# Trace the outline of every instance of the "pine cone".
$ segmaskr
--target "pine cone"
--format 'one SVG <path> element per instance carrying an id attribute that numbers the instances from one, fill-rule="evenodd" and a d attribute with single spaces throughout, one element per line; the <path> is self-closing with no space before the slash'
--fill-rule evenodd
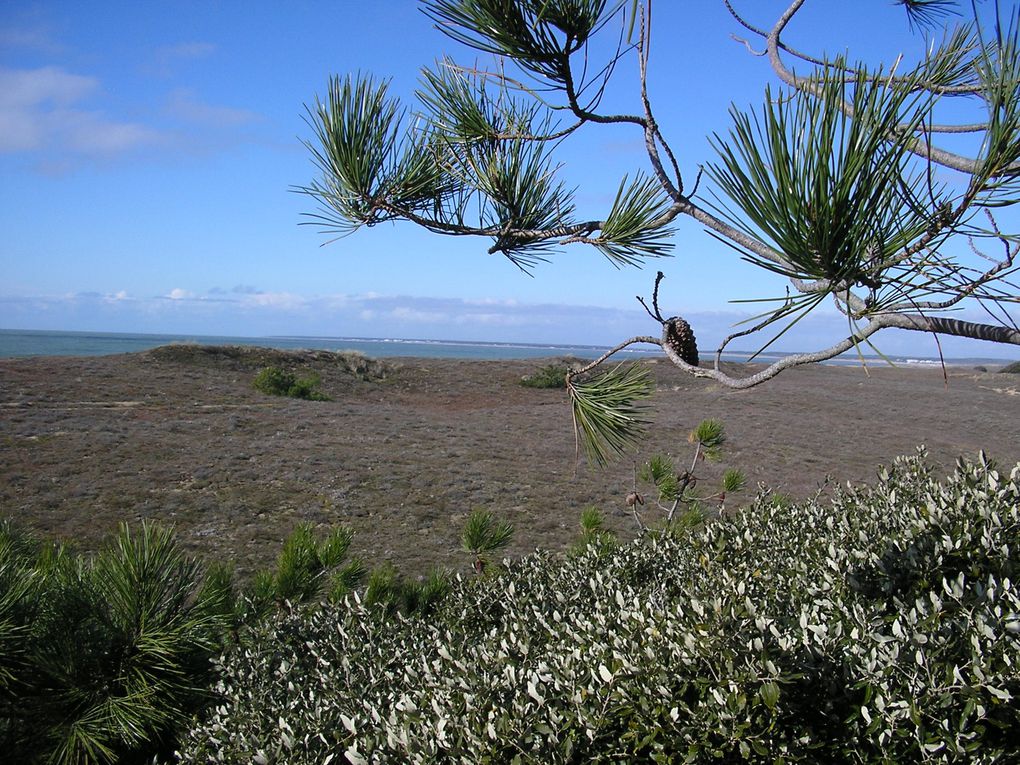
<path id="1" fill-rule="evenodd" d="M 684 362 L 696 367 L 699 363 L 699 356 L 695 336 L 688 322 L 679 317 L 672 317 L 665 322 L 663 335 L 665 343 L 671 347 Z"/>

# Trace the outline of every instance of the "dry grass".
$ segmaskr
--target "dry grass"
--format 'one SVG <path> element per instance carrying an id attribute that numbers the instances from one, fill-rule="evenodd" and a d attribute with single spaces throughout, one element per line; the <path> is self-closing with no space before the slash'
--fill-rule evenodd
<path id="1" fill-rule="evenodd" d="M 377 362 L 358 355 L 175 345 L 133 355 L 0 360 L 0 514 L 91 549 L 122 520 L 157 519 L 175 524 L 185 548 L 205 557 L 235 560 L 243 576 L 273 560 L 282 541 L 298 522 L 350 525 L 356 533 L 352 550 L 373 565 L 389 559 L 406 571 L 421 572 L 434 563 L 466 571 L 471 563 L 458 547 L 462 524 L 473 508 L 484 507 L 513 522 L 517 531 L 511 555 L 540 547 L 559 550 L 576 538 L 581 509 L 598 504 L 614 529 L 628 535 L 635 529 L 623 500 L 633 486 L 634 460 L 622 460 L 599 474 L 575 466 L 569 407 L 562 391 L 529 389 L 518 381 L 554 359 L 501 362 L 406 359 Z M 995 390 L 996 375 L 951 368 L 948 389 L 938 369 L 874 369 L 869 377 L 857 369 L 817 367 L 789 371 L 764 387 L 739 393 L 687 378 L 665 363 L 652 364 L 660 387 L 651 401 L 656 426 L 637 459 L 659 452 L 687 455 L 686 433 L 703 418 L 720 418 L 728 428 L 730 452 L 723 464 L 706 472 L 709 479 L 728 465 L 745 471 L 752 491 L 759 480 L 795 497 L 816 492 L 829 474 L 838 480 L 869 480 L 877 466 L 924 443 L 947 468 L 957 455 L 983 449 L 1004 463 L 1020 460 L 1020 399 Z M 328 403 L 264 396 L 250 386 L 257 369 L 270 364 L 320 376 Z"/>

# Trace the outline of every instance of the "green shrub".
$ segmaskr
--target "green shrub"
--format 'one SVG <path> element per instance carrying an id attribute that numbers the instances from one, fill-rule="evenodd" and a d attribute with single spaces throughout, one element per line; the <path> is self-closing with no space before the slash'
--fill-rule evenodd
<path id="1" fill-rule="evenodd" d="M 308 400 L 315 400 L 322 401 L 329 400 L 327 396 L 316 389 L 322 380 L 315 374 L 310 377 L 296 379 L 286 394 L 290 397 Z"/>
<path id="2" fill-rule="evenodd" d="M 580 537 L 569 550 L 572 555 L 582 554 L 594 549 L 610 552 L 619 544 L 615 533 L 606 527 L 606 520 L 604 515 L 596 506 L 590 506 L 580 513 Z"/>
<path id="3" fill-rule="evenodd" d="M 840 489 L 831 502 L 777 503 L 765 494 L 750 507 L 684 535 L 658 534 L 610 548 L 598 545 L 566 558 L 541 553 L 510 563 L 499 576 L 458 581 L 428 620 L 394 620 L 350 597 L 343 607 L 289 615 L 261 627 L 249 645 L 221 660 L 222 701 L 183 743 L 183 761 L 320 763 L 325 762 L 582 762 L 976 762 L 1017 761 L 1020 718 L 1020 593 L 1017 589 L 1020 529 L 1020 464 L 1007 480 L 989 462 L 963 463 L 941 484 L 921 457 L 901 458 L 873 487 Z"/>
<path id="4" fill-rule="evenodd" d="M 311 524 L 304 523 L 298 525 L 284 543 L 274 570 L 261 571 L 255 577 L 251 591 L 246 599 L 247 611 L 244 619 L 249 622 L 266 615 L 276 607 L 291 607 L 311 602 L 323 597 L 336 601 L 341 600 L 364 580 L 366 569 L 360 559 L 347 557 L 354 532 L 343 526 L 332 530 L 322 542 L 317 541 Z"/>
<path id="5" fill-rule="evenodd" d="M 552 364 L 542 367 L 530 375 L 524 377 L 520 380 L 520 384 L 527 387 L 538 388 L 559 388 L 561 389 L 566 387 L 566 375 L 569 370 L 569 366 L 562 364 Z"/>
<path id="6" fill-rule="evenodd" d="M 26 672 L 31 638 L 30 627 L 35 612 L 39 604 L 38 589 L 38 576 L 35 570 L 35 563 L 40 550 L 38 544 L 27 535 L 14 528 L 10 521 L 0 522 L 0 699 L 5 706 Z"/>
<path id="7" fill-rule="evenodd" d="M 297 378 L 295 374 L 275 366 L 271 366 L 262 369 L 253 380 L 253 388 L 269 395 L 284 396 L 307 400 L 325 401 L 330 399 L 315 388 L 322 382 L 320 378 L 314 374 L 306 378 Z"/>
<path id="8" fill-rule="evenodd" d="M 437 569 L 432 570 L 427 577 L 421 580 L 412 580 L 400 574 L 392 564 L 386 563 L 373 570 L 369 576 L 363 600 L 366 606 L 381 608 L 386 615 L 391 617 L 399 613 L 408 616 L 416 615 L 425 616 L 434 611 L 440 602 L 449 592 L 451 588 L 450 575 Z"/>
<path id="9" fill-rule="evenodd" d="M 490 563 L 492 555 L 506 548 L 511 542 L 514 530 L 512 522 L 497 519 L 492 512 L 478 507 L 469 514 L 462 531 L 461 540 L 462 549 L 471 554 L 473 568 L 477 574 L 483 573 Z"/>
<path id="10" fill-rule="evenodd" d="M 663 527 L 682 534 L 687 529 L 700 525 L 709 515 L 705 505 L 710 502 L 715 504 L 717 512 L 722 510 L 728 493 L 742 490 L 746 482 L 742 472 L 732 468 L 725 471 L 717 491 L 710 494 L 695 489 L 699 481 L 697 473 L 703 461 L 715 462 L 721 459 L 727 438 L 723 424 L 714 418 L 701 421 L 688 435 L 688 442 L 695 448 L 688 469 L 678 468 L 672 459 L 664 455 L 655 455 L 642 465 L 635 478 L 653 485 L 657 496 L 653 503 L 663 514 Z M 648 529 L 639 512 L 645 505 L 645 497 L 635 489 L 626 500 L 641 531 Z"/>
<path id="11" fill-rule="evenodd" d="M 74 555 L 62 548 L 27 541 L 7 527 L 0 531 L 0 574 L 5 594 L 0 595 L 0 635 L 6 660 L 0 671 L 0 746 L 9 762 L 90 763 L 139 762 L 154 755 L 169 756 L 177 733 L 210 695 L 204 690 L 212 684 L 211 657 L 219 652 L 230 621 L 224 616 L 226 596 L 223 578 L 203 583 L 198 564 L 182 555 L 169 530 L 145 524 L 137 535 L 124 526 L 113 544 L 92 559 Z"/>

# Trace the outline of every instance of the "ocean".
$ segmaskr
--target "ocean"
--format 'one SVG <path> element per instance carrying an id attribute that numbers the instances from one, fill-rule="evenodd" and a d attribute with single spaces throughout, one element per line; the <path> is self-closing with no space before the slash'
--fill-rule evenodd
<path id="1" fill-rule="evenodd" d="M 206 345 L 246 345 L 288 349 L 355 350 L 371 357 L 419 357 L 494 360 L 569 356 L 594 359 L 610 346 L 457 341 L 418 339 L 284 336 L 248 337 L 177 334 L 151 334 L 0 329 L 0 358 L 39 356 L 94 356 L 135 352 L 173 343 L 188 343 Z M 982 358 L 947 359 L 948 364 L 1001 366 L 1002 360 Z M 623 352 L 622 357 L 661 356 L 657 348 L 636 346 Z M 892 357 L 894 364 L 938 365 L 939 359 Z M 850 354 L 825 363 L 857 365 L 860 361 L 857 356 Z M 769 352 L 758 355 L 756 361 L 768 363 L 786 354 Z M 724 354 L 727 361 L 744 361 L 748 357 L 739 353 Z M 877 356 L 864 356 L 869 363 L 882 363 Z"/>
<path id="2" fill-rule="evenodd" d="M 117 354 L 141 351 L 167 344 L 244 345 L 288 349 L 357 350 L 369 357 L 397 357 L 402 356 L 493 360 L 567 356 L 594 358 L 604 353 L 606 346 L 454 341 L 418 339 L 283 336 L 261 337 L 214 336 L 177 334 L 149 334 L 24 330 L 0 330 L 0 357 L 53 356 L 57 355 L 84 356 Z M 646 352 L 636 351 L 631 355 L 650 355 Z"/>

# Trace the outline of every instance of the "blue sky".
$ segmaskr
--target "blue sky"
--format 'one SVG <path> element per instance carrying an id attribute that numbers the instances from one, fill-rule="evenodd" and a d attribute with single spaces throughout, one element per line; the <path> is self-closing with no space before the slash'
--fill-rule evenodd
<path id="1" fill-rule="evenodd" d="M 633 296 L 650 294 L 656 268 L 664 269 L 663 306 L 690 319 L 706 349 L 745 313 L 728 300 L 782 294 L 782 287 L 687 221 L 678 228 L 676 256 L 638 270 L 618 270 L 589 248 L 566 248 L 528 277 L 503 258 L 486 254 L 488 241 L 443 238 L 403 225 L 383 225 L 323 247 L 326 237 L 299 223 L 314 203 L 289 189 L 311 182 L 315 171 L 300 140 L 310 138 L 303 107 L 325 92 L 329 75 L 366 70 L 392 79 L 392 90 L 410 105 L 420 68 L 446 53 L 468 64 L 476 57 L 438 33 L 412 0 L 309 2 L 14 2 L 0 9 L 0 328 L 183 333 L 187 334 L 355 336 L 612 344 L 634 334 L 657 333 Z M 698 164 L 712 158 L 706 135 L 729 128 L 728 105 L 758 103 L 771 76 L 766 63 L 729 37 L 740 30 L 719 1 L 659 2 L 655 7 L 650 92 L 658 118 L 691 180 Z M 800 44 L 874 58 L 918 46 L 902 16 L 887 0 L 820 4 L 790 29 Z M 578 187 L 579 214 L 602 217 L 623 175 L 647 167 L 634 129 L 593 127 L 561 147 L 565 181 Z M 835 339 L 843 326 L 837 317 L 819 316 L 784 344 L 793 350 Z M 930 337 L 906 333 L 880 336 L 880 347 L 891 353 L 931 356 L 938 353 Z M 637 112 L 635 72 L 623 65 L 606 106 Z M 991 345 L 947 341 L 946 354 L 976 356 L 1011 355 Z M 785 3 L 741 2 L 762 26 Z"/>

